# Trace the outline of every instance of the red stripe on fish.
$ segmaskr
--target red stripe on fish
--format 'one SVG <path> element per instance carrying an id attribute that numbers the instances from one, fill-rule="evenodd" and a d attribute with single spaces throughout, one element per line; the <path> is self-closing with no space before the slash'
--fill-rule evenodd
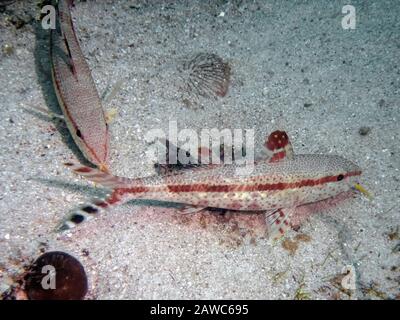
<path id="1" fill-rule="evenodd" d="M 279 183 L 265 184 L 243 185 L 210 185 L 205 183 L 201 184 L 181 185 L 168 185 L 168 191 L 180 193 L 181 192 L 233 192 L 238 191 L 242 192 L 265 191 L 275 191 L 305 187 L 321 185 L 326 183 L 338 181 L 338 176 L 329 176 L 315 180 L 309 179 L 304 180 L 296 182 L 286 183 L 283 182 Z M 343 175 L 344 178 L 352 176 L 360 175 L 362 173 L 357 171 L 358 172 L 353 172 Z"/>
<path id="2" fill-rule="evenodd" d="M 116 189 L 123 194 L 128 193 L 142 193 L 154 191 L 152 189 L 144 186 L 138 186 L 136 187 L 124 188 Z"/>

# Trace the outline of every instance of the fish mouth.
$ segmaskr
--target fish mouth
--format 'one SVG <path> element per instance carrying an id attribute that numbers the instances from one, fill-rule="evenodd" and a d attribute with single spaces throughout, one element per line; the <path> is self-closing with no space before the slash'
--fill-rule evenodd
<path id="1" fill-rule="evenodd" d="M 355 183 L 354 188 L 355 189 L 364 195 L 370 200 L 374 199 L 373 198 L 372 194 L 364 188 L 361 184 L 357 183 Z"/>

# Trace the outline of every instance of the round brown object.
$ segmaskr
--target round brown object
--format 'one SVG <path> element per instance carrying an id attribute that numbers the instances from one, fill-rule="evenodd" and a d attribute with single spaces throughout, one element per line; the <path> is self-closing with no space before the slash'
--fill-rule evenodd
<path id="1" fill-rule="evenodd" d="M 33 300 L 79 300 L 83 299 L 87 292 L 88 288 L 87 276 L 81 263 L 74 257 L 66 253 L 57 251 L 48 252 L 40 256 L 33 264 L 25 277 L 25 289 L 29 298 Z"/>

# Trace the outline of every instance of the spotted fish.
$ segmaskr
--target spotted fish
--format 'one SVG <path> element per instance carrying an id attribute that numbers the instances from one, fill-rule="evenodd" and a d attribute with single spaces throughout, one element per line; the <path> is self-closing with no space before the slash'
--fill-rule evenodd
<path id="1" fill-rule="evenodd" d="M 240 176 L 236 174 L 237 164 L 207 165 L 181 170 L 163 175 L 134 179 L 114 176 L 96 169 L 74 163 L 66 163 L 75 173 L 112 190 L 110 194 L 106 199 L 98 200 L 82 207 L 63 222 L 61 229 L 68 229 L 103 210 L 132 199 L 149 199 L 186 204 L 189 212 L 194 212 L 210 207 L 232 210 L 264 212 L 271 239 L 280 238 L 291 225 L 291 220 L 296 213 L 297 207 L 328 199 L 350 191 L 353 189 L 364 190 L 355 182 L 361 174 L 361 169 L 354 163 L 338 155 L 301 154 L 295 155 L 286 132 L 280 131 L 274 131 L 268 138 L 264 146 L 273 154 L 270 158 L 259 160 L 254 164 L 254 170 L 248 176 Z"/>
<path id="2" fill-rule="evenodd" d="M 101 170 L 108 171 L 107 166 L 109 159 L 109 134 L 108 127 L 100 99 L 93 80 L 91 74 L 89 67 L 81 50 L 75 32 L 70 11 L 73 0 L 59 0 L 57 6 L 57 28 L 51 31 L 51 44 L 50 48 L 52 76 L 54 87 L 60 105 L 64 115 L 64 119 L 70 132 L 72 137 L 86 159 L 95 165 Z"/>

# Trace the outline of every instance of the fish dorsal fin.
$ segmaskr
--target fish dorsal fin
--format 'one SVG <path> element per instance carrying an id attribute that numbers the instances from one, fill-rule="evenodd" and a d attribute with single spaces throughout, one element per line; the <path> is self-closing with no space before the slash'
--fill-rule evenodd
<path id="1" fill-rule="evenodd" d="M 75 66 L 72 55 L 70 47 L 68 42 L 65 36 L 63 38 L 66 50 L 67 55 L 65 56 L 67 57 L 66 60 L 65 60 L 70 69 L 72 73 L 75 77 L 77 80 L 77 75 Z"/>
<path id="2" fill-rule="evenodd" d="M 278 162 L 287 159 L 291 160 L 293 157 L 293 149 L 288 136 L 286 132 L 282 131 L 276 130 L 269 135 L 264 145 L 268 151 L 273 153 L 271 157 L 269 158 L 269 162 Z"/>
<path id="3" fill-rule="evenodd" d="M 154 167 L 157 173 L 161 175 L 174 175 L 185 172 L 185 170 L 205 170 L 216 167 L 212 164 L 202 164 L 201 161 L 202 155 L 205 156 L 209 155 L 211 152 L 208 148 L 204 147 L 199 147 L 198 153 L 199 157 L 198 161 L 195 160 L 188 151 L 183 150 L 172 143 L 167 139 L 160 139 L 160 142 L 165 145 L 166 149 L 165 159 L 167 163 L 160 164 L 159 162 L 154 164 Z M 170 163 L 169 156 L 170 149 L 175 151 L 177 155 L 181 152 L 185 152 L 189 160 L 187 161 L 190 163 L 182 163 L 177 156 L 176 163 Z"/>
<path id="4" fill-rule="evenodd" d="M 290 220 L 296 208 L 279 208 L 281 209 L 272 210 L 265 213 L 266 223 L 267 224 L 269 239 L 276 240 L 283 236 L 288 229 L 289 229 L 291 225 Z"/>
<path id="5" fill-rule="evenodd" d="M 64 4 L 62 4 L 61 10 L 58 2 L 56 6 L 57 10 L 56 12 L 58 20 L 56 24 L 56 29 L 52 31 L 52 41 L 54 43 L 51 49 L 54 55 L 58 55 L 58 58 L 62 60 L 69 68 L 74 77 L 77 78 L 76 68 L 73 59 L 72 54 L 68 40 L 64 31 L 62 25 L 63 24 L 62 19 L 69 18 L 70 20 L 69 11 L 69 6 L 72 6 L 72 1 L 67 1 L 67 8 L 63 8 Z M 72 29 L 75 35 L 74 27 L 71 20 L 70 23 Z"/>

